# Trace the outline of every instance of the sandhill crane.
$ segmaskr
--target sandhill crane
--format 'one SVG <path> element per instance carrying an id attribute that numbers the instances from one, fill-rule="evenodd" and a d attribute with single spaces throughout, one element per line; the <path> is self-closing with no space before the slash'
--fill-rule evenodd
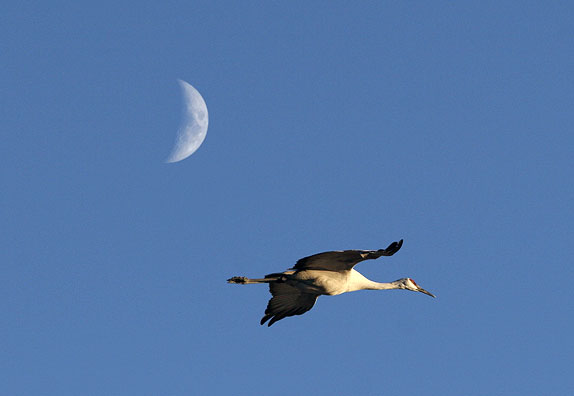
<path id="1" fill-rule="evenodd" d="M 268 326 L 286 317 L 303 314 L 311 309 L 320 295 L 335 295 L 358 290 L 379 290 L 400 289 L 421 292 L 435 298 L 434 295 L 418 286 L 412 278 L 404 278 L 388 283 L 373 282 L 352 268 L 363 260 L 376 259 L 382 256 L 391 256 L 399 250 L 404 242 L 401 238 L 400 242 L 392 242 L 386 249 L 372 250 L 349 250 L 324 252 L 300 259 L 293 268 L 284 272 L 266 275 L 264 279 L 251 279 L 246 277 L 236 276 L 228 279 L 228 283 L 245 284 L 268 283 L 272 297 L 269 301 L 263 317 L 260 322 L 261 326 L 270 319 Z"/>

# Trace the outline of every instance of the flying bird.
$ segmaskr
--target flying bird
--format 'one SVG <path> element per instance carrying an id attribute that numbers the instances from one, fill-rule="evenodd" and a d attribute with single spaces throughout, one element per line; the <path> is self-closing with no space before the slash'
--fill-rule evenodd
<path id="1" fill-rule="evenodd" d="M 368 279 L 353 268 L 356 264 L 365 260 L 376 259 L 382 256 L 391 256 L 399 250 L 404 242 L 401 238 L 400 242 L 392 242 L 386 249 L 372 250 L 354 250 L 332 251 L 320 253 L 300 259 L 294 267 L 284 272 L 268 274 L 263 279 L 252 279 L 240 276 L 231 277 L 227 282 L 237 284 L 245 284 L 268 283 L 272 297 L 269 301 L 263 317 L 260 322 L 261 326 L 269 320 L 268 327 L 286 317 L 303 314 L 311 309 L 320 295 L 334 295 L 361 290 L 379 290 L 400 289 L 421 292 L 435 298 L 435 296 L 417 285 L 412 278 L 404 278 L 388 283 L 375 282 Z"/>

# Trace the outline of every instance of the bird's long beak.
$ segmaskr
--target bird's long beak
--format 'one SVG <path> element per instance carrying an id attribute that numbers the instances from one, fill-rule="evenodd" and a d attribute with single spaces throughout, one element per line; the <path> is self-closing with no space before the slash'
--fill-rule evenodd
<path id="1" fill-rule="evenodd" d="M 421 288 L 419 288 L 418 291 L 430 296 L 434 298 L 436 297 L 436 296 L 429 292 Z"/>

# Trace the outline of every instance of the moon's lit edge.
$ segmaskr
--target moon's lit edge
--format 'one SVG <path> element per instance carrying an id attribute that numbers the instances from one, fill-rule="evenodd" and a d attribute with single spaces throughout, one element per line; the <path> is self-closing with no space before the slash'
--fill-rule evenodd
<path id="1" fill-rule="evenodd" d="M 182 121 L 177 133 L 175 143 L 165 163 L 171 163 L 178 162 L 192 155 L 201 145 L 205 139 L 207 132 L 209 121 L 208 110 L 205 101 L 197 89 L 185 81 L 177 79 L 183 91 L 185 111 Z M 205 120 L 199 123 L 192 110 L 196 110 L 195 113 L 199 113 L 202 109 L 205 113 Z M 196 105 L 195 109 L 192 104 Z"/>

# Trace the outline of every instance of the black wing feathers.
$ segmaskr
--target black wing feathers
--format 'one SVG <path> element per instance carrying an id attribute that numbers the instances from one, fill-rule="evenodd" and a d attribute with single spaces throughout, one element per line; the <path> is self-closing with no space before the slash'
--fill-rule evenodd
<path id="1" fill-rule="evenodd" d="M 341 271 L 350 270 L 359 262 L 370 259 L 376 259 L 382 256 L 391 256 L 397 252 L 403 244 L 402 238 L 400 241 L 391 243 L 386 249 L 372 250 L 350 250 L 325 252 L 299 259 L 293 269 L 297 270 L 310 269 L 322 270 Z"/>
<path id="2" fill-rule="evenodd" d="M 273 296 L 269 301 L 263 317 L 260 322 L 262 326 L 267 320 L 272 319 L 267 326 L 270 326 L 279 320 L 289 316 L 300 315 L 310 310 L 313 306 L 318 296 L 317 294 L 304 293 L 296 288 L 285 283 L 269 283 L 270 291 Z"/>

